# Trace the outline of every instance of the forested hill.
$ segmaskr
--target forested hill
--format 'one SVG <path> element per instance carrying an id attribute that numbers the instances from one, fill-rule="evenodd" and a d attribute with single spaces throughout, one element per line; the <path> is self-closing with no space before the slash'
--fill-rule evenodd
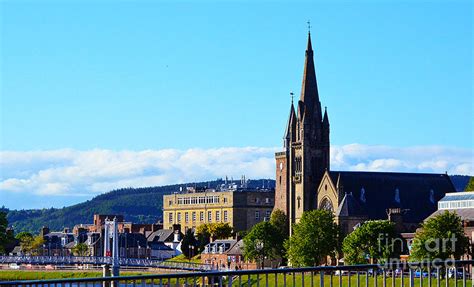
<path id="1" fill-rule="evenodd" d="M 127 188 L 115 190 L 99 195 L 88 201 L 67 207 L 60 208 L 21 210 L 7 210 L 7 218 L 10 226 L 14 226 L 15 232 L 27 231 L 38 233 L 41 226 L 47 226 L 52 230 L 61 230 L 65 227 L 72 227 L 77 224 L 83 223 L 87 224 L 93 222 L 93 214 L 123 214 L 126 221 L 137 223 L 154 223 L 161 219 L 162 215 L 162 200 L 164 195 L 179 191 L 180 187 L 189 186 L 204 186 L 215 187 L 225 182 L 222 180 L 214 180 L 216 181 L 207 182 L 180 184 L 157 187 L 135 188 Z M 249 187 L 262 187 L 264 183 L 266 187 L 274 187 L 276 181 L 265 179 L 259 180 L 249 180 Z"/>

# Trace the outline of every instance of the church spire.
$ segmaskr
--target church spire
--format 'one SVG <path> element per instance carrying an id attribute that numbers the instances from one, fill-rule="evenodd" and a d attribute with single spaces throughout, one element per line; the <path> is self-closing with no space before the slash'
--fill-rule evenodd
<path id="1" fill-rule="evenodd" d="M 285 147 L 288 147 L 290 142 L 294 140 L 294 136 L 296 125 L 296 115 L 293 102 L 293 92 L 290 92 L 291 98 L 291 103 L 290 112 L 284 137 L 284 141 Z"/>
<path id="2" fill-rule="evenodd" d="M 305 118 L 309 113 L 313 119 L 321 123 L 322 119 L 321 108 L 319 98 L 315 69 L 313 56 L 313 52 L 311 40 L 311 35 L 308 31 L 308 40 L 305 58 L 303 79 L 301 93 L 300 97 L 300 101 L 304 102 L 305 106 Z"/>
<path id="3" fill-rule="evenodd" d="M 328 114 L 327 113 L 327 107 L 325 107 L 325 109 L 323 119 L 323 126 L 329 126 Z"/>

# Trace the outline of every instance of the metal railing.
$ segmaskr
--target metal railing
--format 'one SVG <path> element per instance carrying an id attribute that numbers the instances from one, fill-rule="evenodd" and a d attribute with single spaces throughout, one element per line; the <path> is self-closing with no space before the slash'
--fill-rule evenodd
<path id="1" fill-rule="evenodd" d="M 112 264 L 112 257 L 74 256 L 0 256 L 0 264 L 8 264 L 13 263 L 17 264 L 52 265 L 97 265 Z M 177 269 L 191 271 L 207 271 L 212 269 L 212 266 L 208 264 L 202 264 L 190 262 L 165 261 L 158 259 L 127 258 L 119 258 L 119 266 L 142 267 L 160 268 L 171 269 Z"/>
<path id="2" fill-rule="evenodd" d="M 297 268 L 227 271 L 211 271 L 203 272 L 134 276 L 49 280 L 0 282 L 0 286 L 12 286 L 31 287 L 35 286 L 48 287 L 126 287 L 139 285 L 143 287 L 168 286 L 243 286 L 247 287 L 254 286 L 288 286 L 351 287 L 444 287 L 473 286 L 472 275 L 472 265 L 474 260 L 466 260 L 464 261 L 405 263 L 393 263 L 382 265 L 373 264 L 346 266 L 328 266 Z"/>

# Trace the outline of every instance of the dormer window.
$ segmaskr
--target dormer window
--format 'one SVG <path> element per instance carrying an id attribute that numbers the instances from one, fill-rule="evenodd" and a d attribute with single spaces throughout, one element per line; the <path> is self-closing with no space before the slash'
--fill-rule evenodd
<path id="1" fill-rule="evenodd" d="M 434 204 L 435 203 L 434 190 L 432 189 L 430 190 L 430 194 L 429 198 L 430 202 Z"/>
<path id="2" fill-rule="evenodd" d="M 395 202 L 400 203 L 400 193 L 398 188 L 395 189 L 395 194 L 394 198 Z"/>
<path id="3" fill-rule="evenodd" d="M 360 193 L 360 201 L 364 203 L 366 203 L 365 189 L 362 187 Z"/>

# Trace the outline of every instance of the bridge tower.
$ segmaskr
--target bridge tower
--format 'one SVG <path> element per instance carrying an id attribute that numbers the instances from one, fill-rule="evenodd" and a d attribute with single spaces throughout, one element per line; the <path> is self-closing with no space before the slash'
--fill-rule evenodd
<path id="1" fill-rule="evenodd" d="M 106 218 L 104 224 L 104 257 L 112 257 L 112 276 L 119 276 L 120 271 L 119 258 L 119 249 L 118 226 L 118 222 L 116 216 L 112 221 Z"/>

